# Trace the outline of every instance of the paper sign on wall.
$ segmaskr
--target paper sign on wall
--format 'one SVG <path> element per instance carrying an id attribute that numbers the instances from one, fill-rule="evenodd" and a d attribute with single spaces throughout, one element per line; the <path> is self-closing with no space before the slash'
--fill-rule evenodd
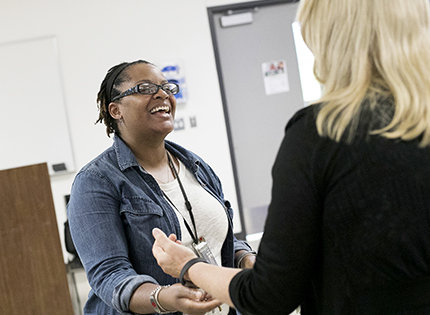
<path id="1" fill-rule="evenodd" d="M 264 84 L 266 95 L 278 94 L 279 93 L 287 92 L 290 90 L 287 73 L 286 64 L 285 60 L 274 61 L 266 62 L 262 63 L 262 69 Z"/>

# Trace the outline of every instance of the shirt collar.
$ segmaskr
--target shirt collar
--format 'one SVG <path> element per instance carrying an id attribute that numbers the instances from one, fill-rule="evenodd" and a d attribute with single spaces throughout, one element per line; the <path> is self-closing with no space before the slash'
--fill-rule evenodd
<path id="1" fill-rule="evenodd" d="M 137 160 L 135 156 L 128 146 L 127 146 L 119 136 L 114 135 L 113 140 L 113 146 L 116 153 L 117 159 L 118 164 L 121 171 L 134 166 L 141 167 Z M 172 142 L 165 140 L 166 149 L 172 153 L 178 158 L 193 172 L 197 172 L 199 162 L 198 159 L 189 152 L 180 146 Z"/>
<path id="2" fill-rule="evenodd" d="M 128 168 L 131 167 L 135 166 L 139 166 L 139 163 L 138 163 L 136 158 L 133 153 L 129 148 L 122 140 L 119 136 L 115 135 L 114 134 L 113 141 L 113 146 L 116 153 L 117 159 L 118 164 L 121 171 L 123 171 Z"/>

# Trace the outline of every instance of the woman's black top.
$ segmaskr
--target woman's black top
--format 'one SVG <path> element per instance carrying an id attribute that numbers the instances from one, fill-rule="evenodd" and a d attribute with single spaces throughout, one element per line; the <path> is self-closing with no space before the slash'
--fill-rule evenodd
<path id="1" fill-rule="evenodd" d="M 308 107 L 298 112 L 289 122 L 272 171 L 273 181 L 272 198 L 256 264 L 253 270 L 246 270 L 236 275 L 230 285 L 230 296 L 237 309 L 244 314 L 288 314 L 301 304 L 301 314 L 319 315 L 380 314 L 430 314 L 430 147 L 418 148 L 418 141 L 390 140 L 380 136 L 370 136 L 367 131 L 384 125 L 389 121 L 391 106 L 389 102 L 384 102 L 375 111 L 363 110 L 357 133 L 352 143 L 336 142 L 318 135 L 315 122 L 318 105 Z"/>

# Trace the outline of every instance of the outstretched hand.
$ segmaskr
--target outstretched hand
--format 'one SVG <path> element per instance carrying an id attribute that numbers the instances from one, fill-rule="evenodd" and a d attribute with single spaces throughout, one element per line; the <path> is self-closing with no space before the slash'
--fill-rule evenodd
<path id="1" fill-rule="evenodd" d="M 152 232 L 155 239 L 152 250 L 153 254 L 161 268 L 162 268 L 164 272 L 176 278 L 179 278 L 182 269 L 185 264 L 190 260 L 197 257 L 195 253 L 190 249 L 182 245 L 180 245 L 180 241 L 177 240 L 175 235 L 171 234 L 168 238 L 165 233 L 158 228 L 154 228 Z"/>

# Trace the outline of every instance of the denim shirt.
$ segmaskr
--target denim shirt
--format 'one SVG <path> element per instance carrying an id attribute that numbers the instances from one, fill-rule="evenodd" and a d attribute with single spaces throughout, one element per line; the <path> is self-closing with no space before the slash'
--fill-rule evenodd
<path id="1" fill-rule="evenodd" d="M 175 233 L 178 239 L 182 239 L 179 221 L 173 209 L 163 196 L 161 189 L 153 177 L 141 168 L 132 152 L 118 136 L 114 136 L 113 145 L 81 169 L 74 179 L 69 203 L 67 209 L 72 237 L 79 256 L 83 263 L 91 289 L 88 300 L 84 308 L 84 314 L 134 314 L 129 311 L 129 301 L 132 294 L 140 285 L 147 282 L 164 285 L 177 283 L 178 279 L 173 278 L 162 271 L 152 254 L 153 237 L 152 230 L 156 226 L 168 234 Z M 223 204 L 229 223 L 229 230 L 221 251 L 223 266 L 234 267 L 234 253 L 239 250 L 252 250 L 247 243 L 236 239 L 233 234 L 232 223 L 233 212 L 228 201 L 224 200 L 222 188 L 219 179 L 210 167 L 197 155 L 170 141 L 165 141 L 165 148 L 180 160 L 204 188 Z"/>

